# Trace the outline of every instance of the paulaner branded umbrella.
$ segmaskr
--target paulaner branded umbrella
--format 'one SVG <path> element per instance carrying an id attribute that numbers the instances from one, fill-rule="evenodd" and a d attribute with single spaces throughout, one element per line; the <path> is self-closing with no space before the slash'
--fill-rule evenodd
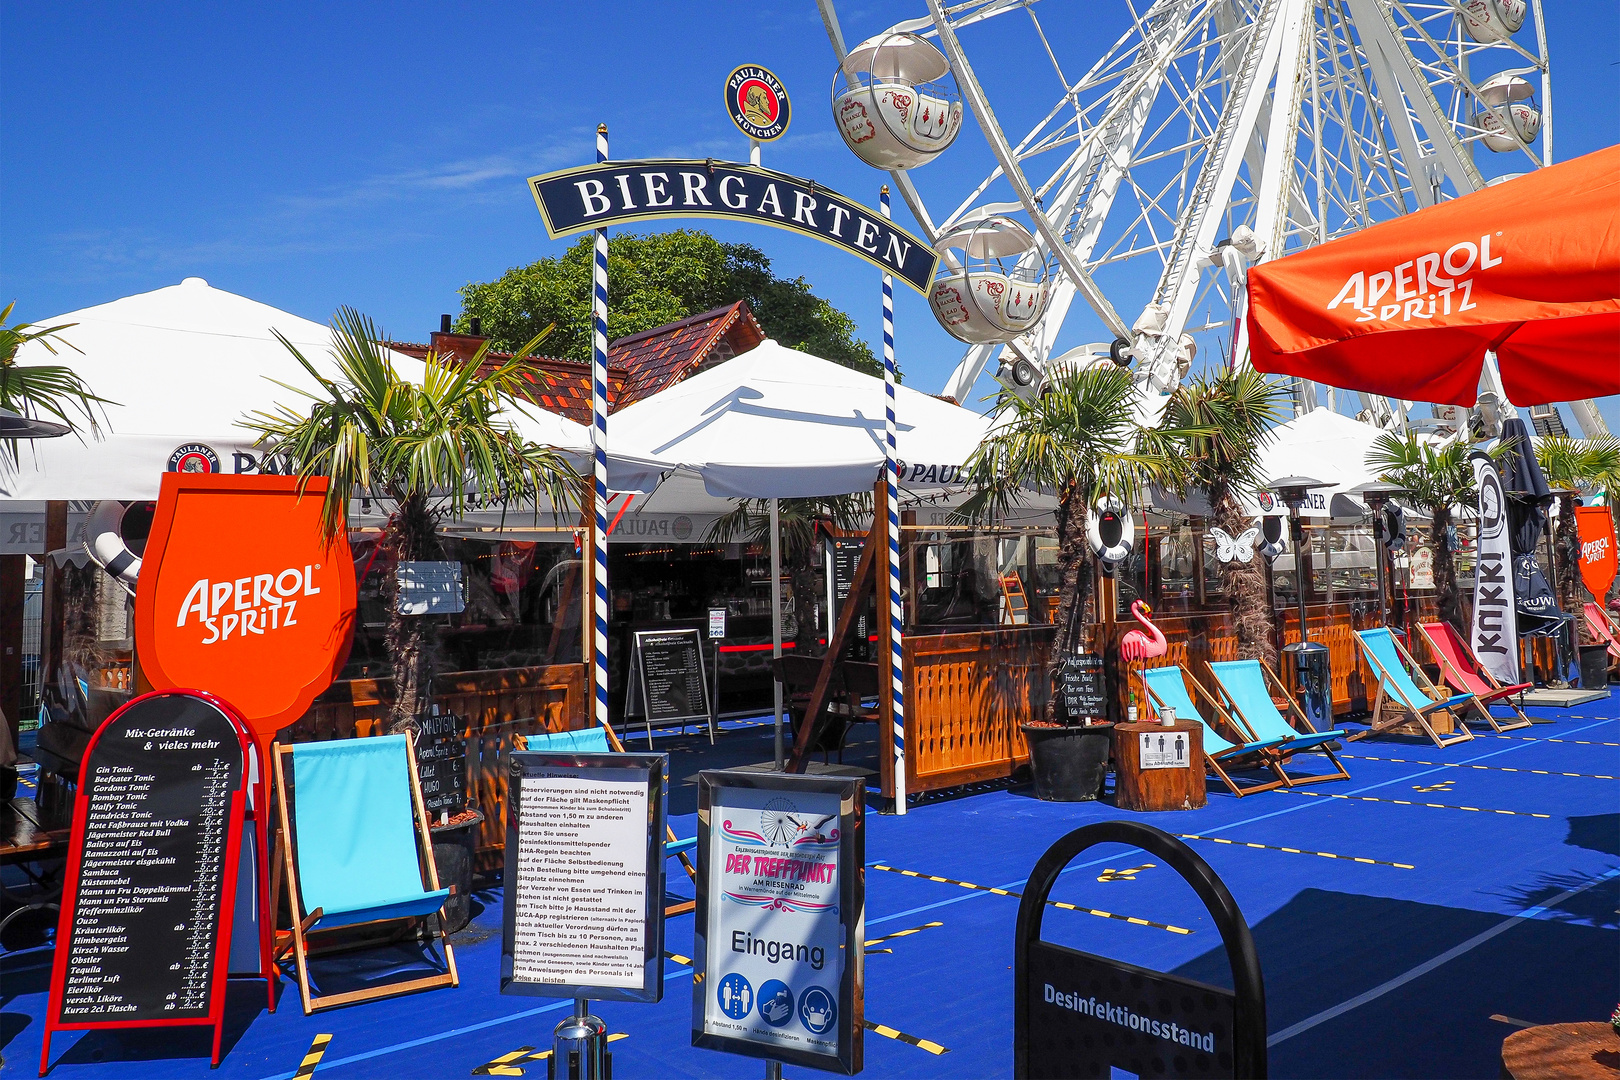
<path id="1" fill-rule="evenodd" d="M 1262 372 L 1296 375 L 1337 386 L 1412 400 L 1473 405 L 1485 351 L 1496 351 L 1506 393 L 1514 404 L 1525 405 L 1620 394 L 1620 147 L 1612 147 L 1377 225 L 1355 234 L 1253 268 L 1249 274 L 1248 325 L 1253 365 Z"/>

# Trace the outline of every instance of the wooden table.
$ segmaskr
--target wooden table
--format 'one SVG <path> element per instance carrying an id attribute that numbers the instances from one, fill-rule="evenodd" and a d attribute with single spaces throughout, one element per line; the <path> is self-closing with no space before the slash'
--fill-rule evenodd
<path id="1" fill-rule="evenodd" d="M 61 877 L 42 868 L 36 873 L 32 865 L 66 857 L 71 829 L 71 820 L 53 818 L 42 813 L 32 799 L 15 797 L 0 806 L 0 865 L 20 865 L 34 887 L 32 895 L 21 896 L 0 884 L 0 894 L 20 905 L 0 919 L 0 933 L 15 918 L 26 911 L 47 908 L 56 909 L 62 886 Z"/>
<path id="2" fill-rule="evenodd" d="M 1115 724 L 1113 731 L 1116 778 L 1115 803 L 1118 808 L 1141 811 L 1182 810 L 1200 808 L 1206 804 L 1205 767 L 1202 745 L 1202 724 L 1178 719 L 1172 726 L 1155 722 Z M 1146 754 L 1143 748 L 1143 735 L 1148 739 Z"/>
<path id="3" fill-rule="evenodd" d="M 1592 1078 L 1611 1080 L 1620 1076 L 1620 1037 L 1607 1021 L 1534 1026 L 1514 1033 L 1503 1042 L 1501 1077 L 1507 1080 L 1585 1080 Z"/>

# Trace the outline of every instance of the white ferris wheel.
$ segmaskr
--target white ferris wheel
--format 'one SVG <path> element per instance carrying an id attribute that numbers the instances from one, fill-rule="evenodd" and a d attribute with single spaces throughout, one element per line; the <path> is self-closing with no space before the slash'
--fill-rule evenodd
<path id="1" fill-rule="evenodd" d="M 988 366 L 1011 393 L 1036 394 L 1049 371 L 1066 364 L 1117 363 L 1131 365 L 1148 418 L 1201 355 L 1246 358 L 1243 285 L 1247 267 L 1552 163 L 1552 84 L 1540 0 L 1122 0 L 1128 26 L 1117 38 L 1071 56 L 1041 21 L 1088 19 L 1089 5 L 1050 7 L 1028 0 L 922 0 L 927 11 L 849 46 L 833 0 L 817 0 L 839 64 L 831 92 L 835 122 L 850 149 L 869 164 L 891 172 L 895 187 L 944 258 L 931 298 L 935 316 L 968 347 L 944 392 L 963 402 Z M 1359 402 L 1329 402 L 1333 389 L 1295 380 L 1290 387 L 1297 410 L 1342 403 L 1379 427 L 1463 430 L 1468 411 L 1361 395 Z M 988 175 L 971 190 L 938 190 L 912 174 L 952 147 L 967 110 L 989 144 Z M 1003 58 L 1009 33 L 1021 34 L 1028 62 L 1008 79 L 1003 59 L 976 70 L 975 48 L 992 37 Z M 1057 351 L 1058 335 L 1071 317 L 1077 326 L 1100 323 L 1109 340 Z M 1028 129 L 1008 131 L 998 122 L 993 92 L 1019 99 L 1002 103 L 1007 116 L 1051 103 Z M 1587 436 L 1607 433 L 1592 402 L 1572 402 L 1572 411 Z M 1480 389 L 1504 400 L 1493 364 Z"/>

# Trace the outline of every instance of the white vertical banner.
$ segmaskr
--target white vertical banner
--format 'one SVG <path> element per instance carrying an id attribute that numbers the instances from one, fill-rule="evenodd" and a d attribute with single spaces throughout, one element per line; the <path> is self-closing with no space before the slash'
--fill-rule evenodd
<path id="1" fill-rule="evenodd" d="M 1509 685 L 1519 683 L 1518 642 L 1507 507 L 1498 471 L 1488 456 L 1476 451 L 1471 457 L 1478 494 L 1478 529 L 1474 608 L 1469 640 L 1472 651 L 1482 665 L 1501 683 Z M 1436 537 L 1435 543 L 1444 543 L 1444 537 Z"/>
<path id="2" fill-rule="evenodd" d="M 893 730 L 895 814 L 906 814 L 905 723 L 903 656 L 903 624 L 900 565 L 900 523 L 896 420 L 896 370 L 893 327 L 893 280 L 889 273 L 882 276 L 883 356 L 886 401 L 885 471 L 887 522 L 887 574 L 892 726 Z M 881 213 L 887 222 L 891 217 L 889 188 L 884 184 L 880 196 Z"/>

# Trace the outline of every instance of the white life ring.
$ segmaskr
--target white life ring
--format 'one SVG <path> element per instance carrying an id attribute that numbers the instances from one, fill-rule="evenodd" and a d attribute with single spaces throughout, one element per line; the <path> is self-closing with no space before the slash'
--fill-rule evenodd
<path id="1" fill-rule="evenodd" d="M 133 597 L 143 560 L 128 549 L 119 531 L 125 507 L 115 499 L 96 502 L 85 524 L 83 545 L 90 558 L 114 578 Z"/>
<path id="2" fill-rule="evenodd" d="M 1261 541 L 1255 549 L 1261 556 L 1269 561 L 1275 559 L 1287 549 L 1282 539 L 1282 524 L 1285 519 L 1279 515 L 1267 515 L 1260 518 L 1261 534 Z M 1276 532 L 1275 538 L 1271 535 L 1274 527 Z"/>
<path id="3" fill-rule="evenodd" d="M 1118 563 L 1130 557 L 1134 544 L 1134 518 L 1124 502 L 1112 496 L 1105 496 L 1088 508 L 1086 525 L 1088 542 L 1095 556 L 1108 563 Z M 1105 514 L 1117 521 L 1119 534 L 1106 540 L 1103 534 Z"/>

